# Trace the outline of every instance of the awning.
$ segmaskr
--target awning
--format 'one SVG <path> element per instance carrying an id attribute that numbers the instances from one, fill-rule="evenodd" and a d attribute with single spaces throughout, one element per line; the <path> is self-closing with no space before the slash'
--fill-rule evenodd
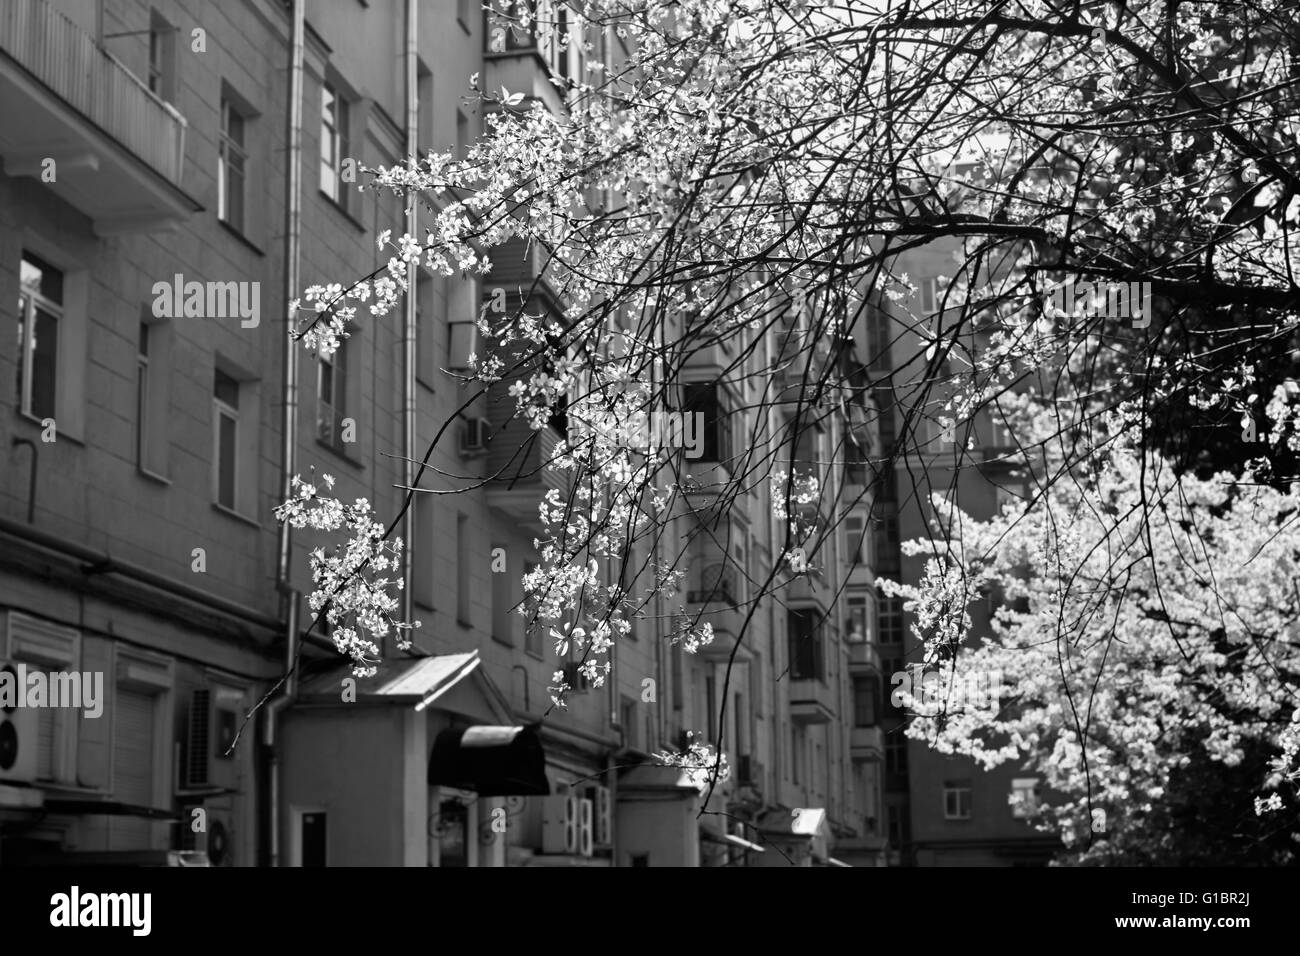
<path id="1" fill-rule="evenodd" d="M 429 762 L 428 784 L 472 791 L 480 796 L 547 795 L 551 792 L 545 771 L 545 755 L 536 724 L 525 726 L 497 726 L 479 725 L 447 729 L 438 734 Z"/>
<path id="2" fill-rule="evenodd" d="M 832 857 L 827 857 L 827 865 L 841 867 L 845 867 L 852 868 L 852 865 L 844 862 Z"/>
<path id="3" fill-rule="evenodd" d="M 719 834 L 706 830 L 700 830 L 700 836 L 704 841 L 735 846 L 747 850 L 760 853 L 765 852 L 765 848 L 757 844 L 735 835 L 729 834 Z"/>

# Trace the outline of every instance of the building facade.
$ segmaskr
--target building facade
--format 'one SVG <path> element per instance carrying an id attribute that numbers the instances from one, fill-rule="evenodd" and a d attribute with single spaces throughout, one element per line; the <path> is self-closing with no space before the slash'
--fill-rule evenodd
<path id="1" fill-rule="evenodd" d="M 103 714 L 73 707 L 16 709 L 0 738 L 0 862 L 117 861 L 267 865 L 771 865 L 885 862 L 885 757 L 880 632 L 865 544 L 871 501 L 861 492 L 824 555 L 824 583 L 794 582 L 784 602 L 762 600 L 729 667 L 752 581 L 777 558 L 778 522 L 759 491 L 719 515 L 705 481 L 672 518 L 667 541 L 692 540 L 689 611 L 713 622 L 719 640 L 693 656 L 666 640 L 666 604 L 621 642 L 607 686 L 575 692 L 566 710 L 547 713 L 555 650 L 517 614 L 542 491 L 566 479 L 544 464 L 560 433 L 534 435 L 513 478 L 468 489 L 426 477 L 421 486 L 455 494 L 418 495 L 409 526 L 411 612 L 422 621 L 414 656 L 392 655 L 373 679 L 353 681 L 307 612 L 309 533 L 282 536 L 272 514 L 290 473 L 332 475 L 342 499 L 367 498 L 382 521 L 399 513 L 410 447 L 419 455 L 465 398 L 454 377 L 475 347 L 473 317 L 495 283 L 514 286 L 537 265 L 504 253 L 483 281 L 420 275 L 410 316 L 360 324 L 333 358 L 286 357 L 288 303 L 309 285 L 357 278 L 388 261 L 373 237 L 405 223 L 397 198 L 355 188 L 356 167 L 390 165 L 415 148 L 465 149 L 484 119 L 461 95 L 473 73 L 563 110 L 553 77 L 582 68 L 549 44 L 497 33 L 469 0 L 197 3 L 166 0 L 10 0 L 0 12 L 0 197 L 0 281 L 15 326 L 0 353 L 0 659 L 14 667 L 103 675 Z M 505 390 L 490 391 L 430 456 L 437 473 L 487 479 L 524 448 Z M 760 413 L 752 380 L 719 381 L 720 357 L 700 356 L 684 381 L 710 409 L 714 469 Z M 722 741 L 734 773 L 706 805 L 684 776 L 648 758 L 684 745 L 687 731 Z M 828 487 L 866 479 L 831 467 L 845 426 L 831 417 L 791 458 L 822 469 Z M 729 553 L 710 553 L 693 530 L 709 522 Z M 851 574 L 847 592 L 825 585 Z"/>

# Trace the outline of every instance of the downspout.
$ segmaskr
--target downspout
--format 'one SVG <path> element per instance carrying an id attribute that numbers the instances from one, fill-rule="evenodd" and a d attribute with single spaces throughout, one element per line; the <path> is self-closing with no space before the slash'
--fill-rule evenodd
<path id="1" fill-rule="evenodd" d="M 264 742 L 269 755 L 268 778 L 268 825 L 270 866 L 280 866 L 280 769 L 276 735 L 279 713 L 291 704 L 296 694 L 300 596 L 290 585 L 292 546 L 289 523 L 285 522 L 279 526 L 277 584 L 282 596 L 286 629 L 286 673 L 282 694 L 268 704 L 264 724 Z M 287 123 L 288 155 L 286 190 L 285 241 L 285 304 L 296 298 L 300 283 L 302 116 L 304 70 L 305 0 L 291 0 L 292 8 L 290 83 Z M 286 307 L 283 364 L 282 475 L 282 501 L 290 499 L 296 464 L 298 401 L 298 344 L 288 335 L 295 327 L 295 317 Z"/>
<path id="2" fill-rule="evenodd" d="M 416 364 L 417 296 L 419 265 L 418 258 L 408 268 L 403 339 L 402 416 L 403 422 L 402 451 L 406 489 L 414 487 L 417 469 L 415 463 L 416 437 Z M 406 142 L 408 161 L 414 161 L 418 148 L 418 95 L 417 52 L 418 0 L 406 0 L 405 63 L 406 85 Z M 413 590 L 413 550 L 415 546 L 415 501 L 413 497 L 402 519 L 402 537 L 406 545 L 403 555 L 402 621 L 409 622 L 414 620 Z M 405 216 L 405 232 L 414 237 L 418 226 L 417 194 L 412 191 L 407 197 Z"/>

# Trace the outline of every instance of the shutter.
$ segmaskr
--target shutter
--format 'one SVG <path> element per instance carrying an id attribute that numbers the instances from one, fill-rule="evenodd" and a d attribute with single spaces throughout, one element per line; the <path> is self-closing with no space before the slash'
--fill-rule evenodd
<path id="1" fill-rule="evenodd" d="M 211 750 L 211 738 L 210 713 L 211 691 L 207 689 L 196 689 L 193 694 L 190 708 L 187 740 L 186 785 L 190 787 L 202 787 L 209 784 L 209 757 Z"/>
<path id="2" fill-rule="evenodd" d="M 117 687 L 116 722 L 113 749 L 113 798 L 123 803 L 141 806 L 152 806 L 154 801 L 154 710 L 156 698 L 153 694 Z M 114 849 L 144 849 L 150 846 L 151 824 L 142 818 L 116 817 L 111 822 L 112 845 Z"/>
<path id="3" fill-rule="evenodd" d="M 51 781 L 55 779 L 54 766 L 54 752 L 56 733 L 56 709 L 51 707 L 37 709 L 37 766 L 36 779 L 42 781 Z"/>

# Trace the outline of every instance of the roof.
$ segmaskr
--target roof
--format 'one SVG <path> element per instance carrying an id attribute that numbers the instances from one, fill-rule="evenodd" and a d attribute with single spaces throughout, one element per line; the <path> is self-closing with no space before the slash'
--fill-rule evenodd
<path id="1" fill-rule="evenodd" d="M 441 700 L 442 708 L 463 713 L 476 719 L 486 719 L 490 716 L 503 724 L 509 713 L 508 704 L 480 666 L 482 662 L 477 650 L 466 652 L 405 659 L 397 658 L 379 661 L 374 677 L 356 678 L 356 699 L 391 704 L 414 704 L 414 710 L 421 711 Z M 341 702 L 341 681 L 352 676 L 351 665 L 345 664 L 304 681 L 297 697 L 302 702 Z"/>

